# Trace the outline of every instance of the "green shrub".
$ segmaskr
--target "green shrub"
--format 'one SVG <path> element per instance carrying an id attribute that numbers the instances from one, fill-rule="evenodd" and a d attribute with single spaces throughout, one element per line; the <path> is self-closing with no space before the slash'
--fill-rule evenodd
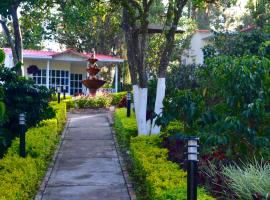
<path id="1" fill-rule="evenodd" d="M 242 166 L 228 166 L 223 168 L 222 174 L 228 179 L 226 187 L 230 188 L 240 199 L 247 200 L 253 199 L 253 195 L 258 195 L 259 199 L 268 199 L 270 195 L 270 164 L 268 163 L 259 162 L 255 160 L 255 161 L 245 164 Z"/>
<path id="2" fill-rule="evenodd" d="M 126 90 L 125 92 L 112 93 L 111 96 L 112 96 L 112 100 L 111 105 L 118 105 L 123 98 L 127 95 L 127 94 Z"/>
<path id="3" fill-rule="evenodd" d="M 112 101 L 112 97 L 109 95 L 98 95 L 93 97 L 91 96 L 79 96 L 74 99 L 76 107 L 81 108 L 106 108 L 110 106 Z"/>
<path id="4" fill-rule="evenodd" d="M 28 129 L 26 133 L 26 150 L 27 158 L 22 158 L 18 157 L 19 151 L 19 139 L 13 140 L 12 144 L 7 153 L 1 161 L 0 159 L 0 200 L 20 200 L 33 199 L 34 197 L 40 181 L 46 172 L 47 166 L 51 159 L 51 156 L 54 151 L 59 140 L 59 130 L 62 129 L 65 122 L 66 114 L 64 114 L 65 110 L 66 110 L 65 103 L 57 104 L 53 102 L 50 105 L 55 109 L 56 115 L 55 119 L 43 120 L 35 127 Z"/>
<path id="5" fill-rule="evenodd" d="M 63 100 L 66 104 L 66 106 L 68 110 L 71 109 L 75 108 L 75 101 L 72 99 L 65 99 L 67 100 Z"/>
<path id="6" fill-rule="evenodd" d="M 117 109 L 115 113 L 115 122 L 114 127 L 116 131 L 116 135 L 119 145 L 123 148 L 128 148 L 129 146 L 131 136 L 132 137 L 138 136 L 137 135 L 137 128 L 135 115 L 132 111 L 131 116 L 132 117 L 128 118 L 126 116 L 126 112 L 127 114 L 126 108 L 119 108 L 121 109 Z"/>
<path id="7" fill-rule="evenodd" d="M 131 174 L 135 181 L 136 192 L 139 198 L 150 200 L 182 200 L 186 199 L 186 172 L 180 169 L 178 165 L 168 160 L 168 150 L 164 148 L 159 147 L 161 140 L 158 136 L 137 136 L 137 129 L 135 116 L 133 112 L 130 119 L 126 117 L 126 108 L 116 109 L 115 116 L 115 127 L 117 140 L 123 151 L 124 150 L 130 150 L 130 156 L 132 161 L 131 165 Z M 199 200 L 212 200 L 213 198 L 207 195 L 205 191 L 202 188 L 198 189 Z M 179 124 L 176 128 L 180 128 Z"/>
<path id="8" fill-rule="evenodd" d="M 55 93 L 51 96 L 51 101 L 57 101 L 58 99 L 58 95 L 59 94 Z M 64 97 L 62 93 L 60 96 L 60 100 L 70 100 L 72 99 L 72 96 L 70 96 L 66 95 L 66 99 L 64 99 Z"/>
<path id="9" fill-rule="evenodd" d="M 140 136 L 131 139 L 130 150 L 133 163 L 133 175 L 136 181 L 139 186 L 136 187 L 138 192 L 143 199 L 154 200 L 182 200 L 186 199 L 187 193 L 187 173 L 181 170 L 177 164 L 167 160 L 168 150 L 163 148 L 158 147 L 161 140 L 158 136 Z M 198 200 L 210 200 L 214 199 L 206 194 L 205 190 L 199 187 L 198 192 Z"/>
<path id="10" fill-rule="evenodd" d="M 63 129 L 65 125 L 67 116 L 66 113 L 66 104 L 65 102 L 61 102 L 60 104 L 56 102 L 50 102 L 50 106 L 55 110 L 56 114 L 55 118 L 57 119 L 58 129 L 59 134 Z"/>

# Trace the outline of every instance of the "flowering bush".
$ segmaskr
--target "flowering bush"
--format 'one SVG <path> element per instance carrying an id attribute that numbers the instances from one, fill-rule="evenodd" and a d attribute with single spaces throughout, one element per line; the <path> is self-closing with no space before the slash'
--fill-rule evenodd
<path id="1" fill-rule="evenodd" d="M 99 94 L 101 95 L 93 96 L 79 96 L 75 97 L 74 101 L 77 108 L 105 108 L 110 106 L 112 101 L 112 99 L 111 95 L 107 94 Z"/>

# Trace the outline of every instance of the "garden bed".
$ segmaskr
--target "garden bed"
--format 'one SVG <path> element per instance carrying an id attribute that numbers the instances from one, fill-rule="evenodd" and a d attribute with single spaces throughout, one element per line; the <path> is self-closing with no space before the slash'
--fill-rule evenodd
<path id="1" fill-rule="evenodd" d="M 186 199 L 187 180 L 186 176 L 186 172 L 179 168 L 177 164 L 168 160 L 168 150 L 161 147 L 161 139 L 157 136 L 137 136 L 137 130 L 135 117 L 133 113 L 131 118 L 126 118 L 126 109 L 117 109 L 115 115 L 115 124 L 116 136 L 119 144 L 123 151 L 130 151 L 131 167 L 129 170 L 134 182 L 136 192 L 138 199 L 157 200 L 169 199 L 174 200 L 182 200 Z M 210 196 L 207 193 L 204 189 L 200 188 L 198 190 L 198 199 L 203 200 L 215 199 Z"/>
<path id="2" fill-rule="evenodd" d="M 0 200 L 8 200 L 29 199 L 33 199 L 35 195 L 39 185 L 42 179 L 46 172 L 49 162 L 51 161 L 52 155 L 58 143 L 60 138 L 60 134 L 63 129 L 65 125 L 66 119 L 66 106 L 64 102 L 59 104 L 55 103 L 51 103 L 50 105 L 56 112 L 55 118 L 41 121 L 36 127 L 31 128 L 27 130 L 26 135 L 26 149 L 27 157 L 23 158 L 19 157 L 19 140 L 18 138 L 13 141 L 11 147 L 9 148 L 7 153 L 1 161 L 0 159 Z"/>

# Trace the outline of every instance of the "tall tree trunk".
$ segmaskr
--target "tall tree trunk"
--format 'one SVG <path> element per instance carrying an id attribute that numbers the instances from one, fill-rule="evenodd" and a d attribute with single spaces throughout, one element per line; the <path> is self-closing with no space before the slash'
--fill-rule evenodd
<path id="1" fill-rule="evenodd" d="M 11 9 L 11 14 L 13 22 L 14 35 L 15 43 L 15 48 L 17 56 L 19 62 L 23 63 L 23 49 L 22 36 L 19 21 L 17 11 L 18 7 L 16 6 L 12 6 Z M 23 68 L 20 68 L 18 72 L 19 75 L 24 75 L 23 70 Z"/>
<path id="2" fill-rule="evenodd" d="M 156 110 L 154 110 L 157 115 L 161 115 L 163 106 L 163 101 L 165 97 L 166 85 L 166 71 L 169 64 L 170 58 L 170 56 L 173 50 L 175 38 L 175 34 L 177 29 L 180 18 L 181 18 L 183 9 L 187 2 L 187 0 L 177 0 L 175 7 L 174 9 L 172 5 L 173 4 L 169 5 L 167 18 L 166 25 L 172 27 L 165 33 L 166 43 L 165 41 L 165 46 L 161 54 L 160 62 L 159 66 L 158 75 L 158 81 L 156 94 L 155 109 Z M 151 132 L 152 134 L 156 134 L 160 133 L 160 126 L 155 125 L 156 121 L 156 117 L 153 121 L 152 126 Z"/>
<path id="3" fill-rule="evenodd" d="M 17 55 L 14 42 L 9 30 L 7 26 L 6 21 L 5 19 L 0 19 L 0 22 L 3 29 L 5 35 L 7 39 L 9 45 L 11 49 L 13 57 L 13 64 L 16 65 L 19 61 L 19 59 Z"/>

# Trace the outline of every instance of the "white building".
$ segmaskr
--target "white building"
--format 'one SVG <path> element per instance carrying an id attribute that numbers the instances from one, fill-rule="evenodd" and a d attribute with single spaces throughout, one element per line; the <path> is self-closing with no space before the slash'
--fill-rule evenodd
<path id="1" fill-rule="evenodd" d="M 32 50 L 23 50 L 23 75 L 27 77 L 30 76 L 27 72 L 27 67 L 34 65 L 38 67 L 39 69 L 38 73 L 31 76 L 38 85 L 42 85 L 48 88 L 54 88 L 61 87 L 62 92 L 65 87 L 68 94 L 73 95 L 79 93 L 88 93 L 87 89 L 83 86 L 82 81 L 87 78 L 86 68 L 88 64 L 88 60 L 92 55 L 92 53 L 80 53 L 73 50 L 67 50 L 63 52 L 46 51 Z M 98 60 L 97 64 L 100 66 L 112 67 L 113 65 L 116 79 L 114 80 L 119 80 L 118 73 L 118 66 L 125 61 L 122 59 L 106 55 L 96 54 L 96 57 Z M 10 49 L 4 47 L 4 51 L 6 55 L 5 66 L 9 67 L 13 67 L 12 53 Z M 115 90 L 117 93 L 118 87 L 118 81 L 115 81 Z"/>
<path id="2" fill-rule="evenodd" d="M 182 64 L 186 65 L 191 64 L 203 64 L 204 60 L 204 58 L 202 48 L 209 43 L 209 37 L 210 37 L 214 34 L 207 30 L 196 30 L 191 39 L 189 48 L 185 50 L 184 51 L 181 57 L 182 63 Z"/>

